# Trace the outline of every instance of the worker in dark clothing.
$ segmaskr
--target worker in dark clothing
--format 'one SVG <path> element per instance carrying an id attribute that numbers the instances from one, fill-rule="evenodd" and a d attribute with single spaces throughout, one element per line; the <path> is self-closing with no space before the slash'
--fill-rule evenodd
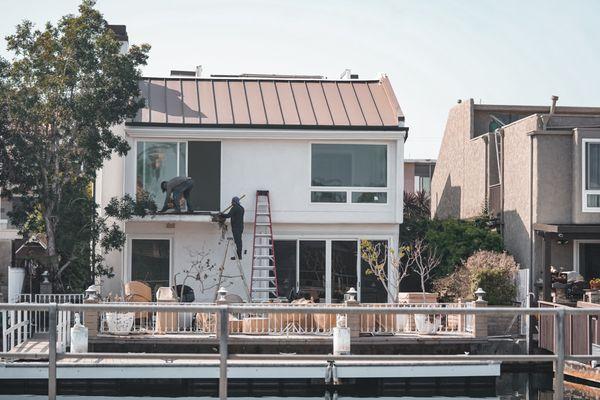
<path id="1" fill-rule="evenodd" d="M 190 194 L 194 184 L 192 178 L 183 176 L 179 176 L 168 181 L 161 181 L 161 189 L 163 193 L 166 192 L 164 204 L 160 212 L 164 212 L 168 210 L 168 206 L 172 194 L 174 207 L 176 212 L 181 212 L 180 205 L 180 201 L 182 194 L 185 199 L 187 206 L 187 211 L 192 214 L 193 208 L 190 201 Z"/>
<path id="2" fill-rule="evenodd" d="M 237 254 L 237 258 L 241 260 L 242 258 L 242 237 L 244 221 L 244 208 L 241 206 L 239 197 L 233 197 L 231 203 L 231 210 L 227 213 L 222 213 L 221 216 L 226 219 L 229 218 L 231 219 L 231 226 L 233 237 L 236 247 Z M 235 260 L 235 256 L 230 259 Z"/>

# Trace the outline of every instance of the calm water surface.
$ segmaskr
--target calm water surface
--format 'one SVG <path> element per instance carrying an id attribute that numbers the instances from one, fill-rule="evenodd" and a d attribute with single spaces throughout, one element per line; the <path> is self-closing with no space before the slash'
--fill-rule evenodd
<path id="1" fill-rule="evenodd" d="M 505 373 L 500 377 L 486 381 L 444 380 L 395 380 L 375 383 L 371 381 L 342 387 L 328 388 L 305 382 L 295 386 L 281 386 L 273 393 L 276 382 L 255 381 L 250 386 L 233 382 L 230 386 L 230 398 L 238 400 L 250 399 L 271 400 L 341 400 L 364 399 L 390 400 L 394 399 L 413 400 L 448 400 L 471 399 L 486 400 L 490 399 L 507 400 L 517 399 L 528 400 L 552 400 L 552 375 L 541 373 Z M 64 393 L 82 393 L 81 387 L 67 386 L 58 389 L 64 394 L 57 396 L 62 400 L 105 400 L 118 398 L 128 400 L 215 400 L 216 393 L 214 389 L 205 387 L 198 389 L 193 384 L 176 382 L 155 385 L 151 391 L 146 391 L 142 397 L 132 395 L 136 387 L 143 388 L 143 383 L 134 383 L 125 390 L 122 383 L 109 382 L 108 387 L 112 389 L 111 395 L 100 395 L 91 388 L 93 384 L 83 389 L 90 396 L 68 395 Z M 33 386 L 25 385 L 21 388 L 14 388 L 9 392 L 3 389 L 0 383 L 0 391 L 8 394 L 0 394 L 0 400 L 46 400 L 47 396 L 39 394 L 21 394 Z M 600 389 L 583 392 L 575 391 L 571 385 L 565 400 L 574 400 L 587 399 L 600 400 Z M 30 393 L 40 393 L 39 387 Z M 198 394 L 198 396 L 189 396 L 189 394 Z M 101 390 L 107 390 L 105 385 Z"/>

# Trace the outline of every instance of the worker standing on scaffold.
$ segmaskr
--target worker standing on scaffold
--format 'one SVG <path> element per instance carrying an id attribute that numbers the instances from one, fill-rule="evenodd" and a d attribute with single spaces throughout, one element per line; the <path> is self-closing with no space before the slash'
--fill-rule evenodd
<path id="1" fill-rule="evenodd" d="M 230 211 L 227 213 L 221 213 L 220 216 L 225 219 L 230 218 L 231 220 L 231 226 L 233 237 L 236 247 L 237 254 L 237 258 L 241 260 L 242 258 L 242 236 L 244 224 L 244 208 L 241 206 L 239 197 L 238 196 L 232 198 Z M 235 260 L 235 257 L 231 257 L 231 260 Z"/>

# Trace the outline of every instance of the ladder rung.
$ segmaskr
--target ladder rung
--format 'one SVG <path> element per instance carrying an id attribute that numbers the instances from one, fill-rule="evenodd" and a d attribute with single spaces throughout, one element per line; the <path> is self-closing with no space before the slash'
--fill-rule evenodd
<path id="1" fill-rule="evenodd" d="M 255 281 L 266 282 L 264 281 L 271 282 L 275 280 L 275 278 L 273 277 L 255 277 L 251 280 Z"/>
<path id="2" fill-rule="evenodd" d="M 256 215 L 259 216 L 270 216 L 270 213 L 266 212 L 257 212 Z"/>
<path id="3" fill-rule="evenodd" d="M 269 239 L 272 235 L 269 233 L 258 233 L 254 236 L 257 237 L 269 237 Z"/>
<path id="4" fill-rule="evenodd" d="M 270 226 L 270 223 L 266 222 L 256 222 L 256 226 Z"/>
<path id="5" fill-rule="evenodd" d="M 274 267 L 272 266 L 254 266 L 252 267 L 256 270 L 269 270 L 269 271 L 274 269 Z"/>
<path id="6" fill-rule="evenodd" d="M 270 244 L 255 244 L 254 247 L 257 248 L 270 248 L 273 246 Z"/>
<path id="7" fill-rule="evenodd" d="M 253 292 L 271 292 L 275 293 L 276 291 L 276 289 L 274 288 L 253 288 Z"/>

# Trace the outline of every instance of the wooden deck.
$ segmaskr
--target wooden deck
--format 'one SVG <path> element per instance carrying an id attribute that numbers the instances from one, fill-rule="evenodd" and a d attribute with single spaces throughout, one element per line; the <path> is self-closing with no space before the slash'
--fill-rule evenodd
<path id="1" fill-rule="evenodd" d="M 11 349 L 8 353 L 34 354 L 39 353 L 48 354 L 49 350 L 49 344 L 47 336 L 43 335 L 35 335 L 35 336 L 19 344 Z"/>

